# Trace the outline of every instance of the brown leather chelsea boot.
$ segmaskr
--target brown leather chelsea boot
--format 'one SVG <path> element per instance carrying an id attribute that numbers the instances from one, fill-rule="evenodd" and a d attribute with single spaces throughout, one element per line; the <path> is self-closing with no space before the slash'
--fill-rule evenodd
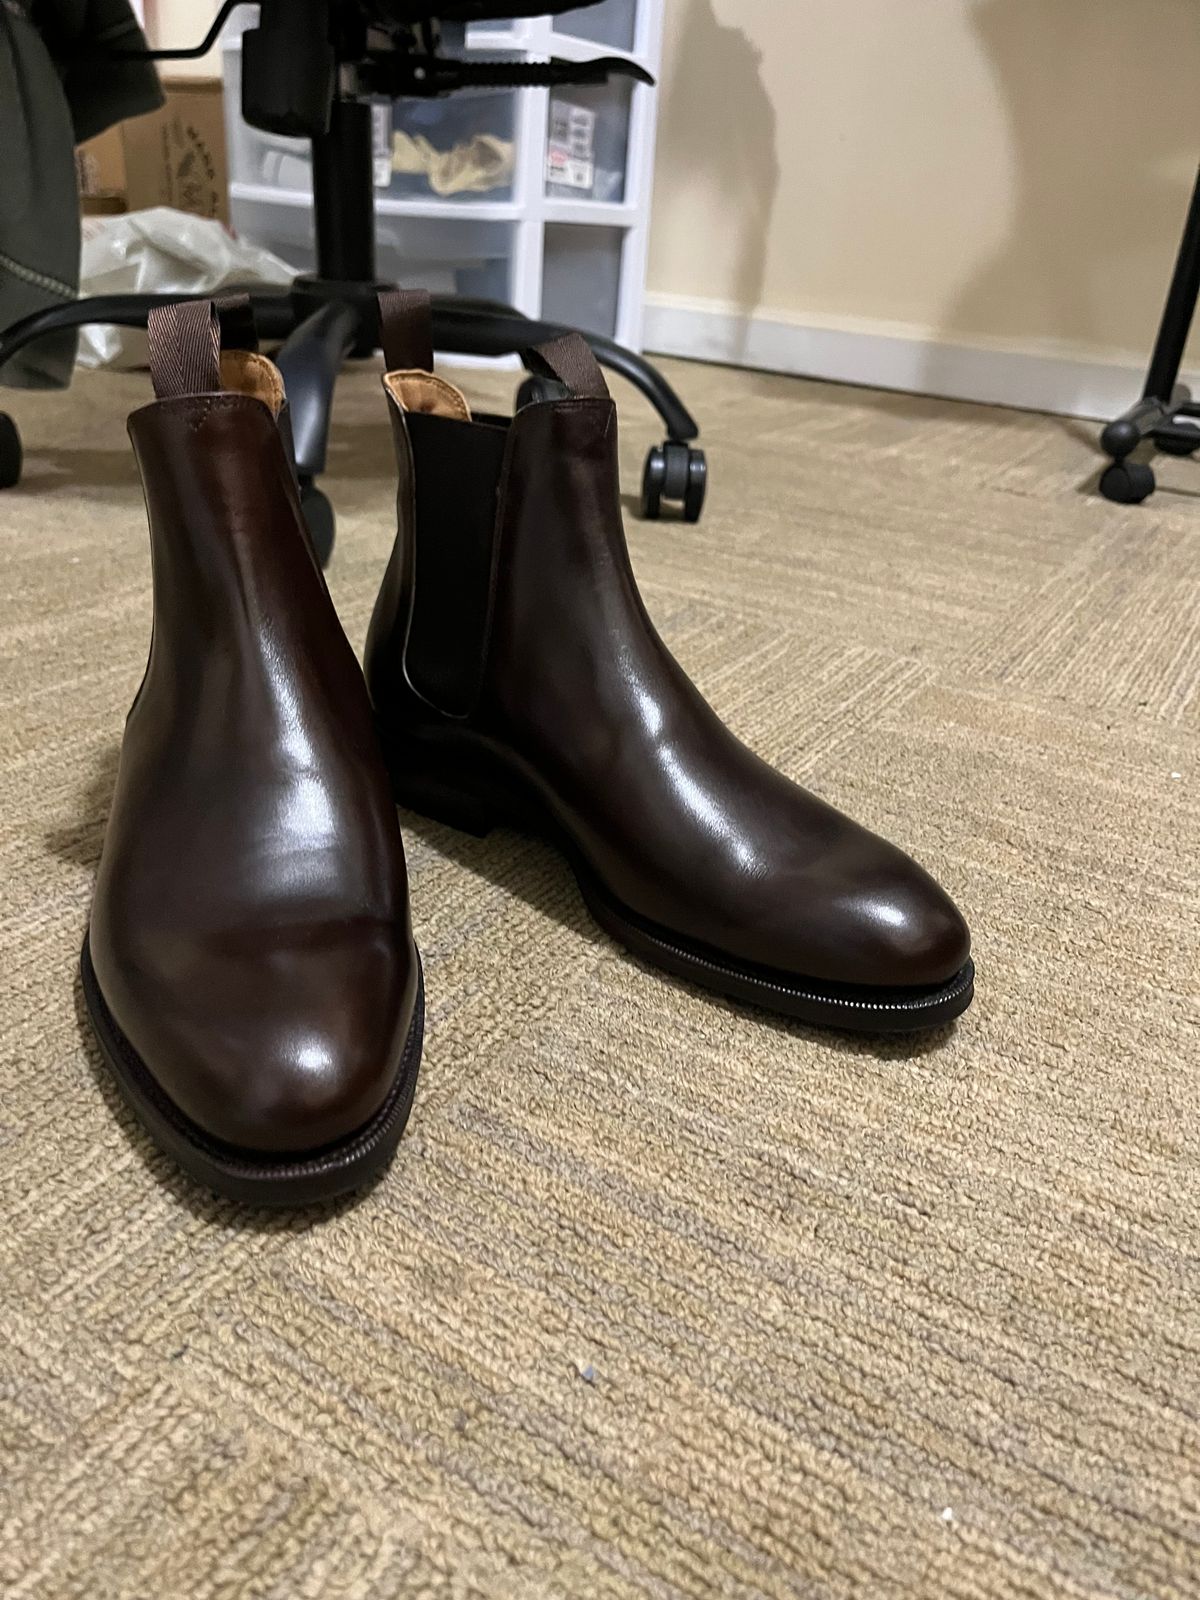
<path id="1" fill-rule="evenodd" d="M 806 1021 L 869 1032 L 923 1029 L 956 1017 L 974 993 L 967 927 L 951 900 L 914 860 L 768 767 L 725 728 L 669 653 L 646 614 L 628 560 L 620 510 L 616 410 L 587 344 L 575 335 L 545 347 L 529 361 L 559 397 L 525 406 L 512 421 L 471 417 L 461 393 L 432 374 L 428 309 L 423 296 L 395 291 L 382 299 L 389 405 L 399 466 L 398 537 L 372 620 L 367 649 L 367 678 L 398 799 L 420 812 L 482 835 L 495 823 L 540 830 L 562 846 L 592 913 L 608 932 L 646 960 L 712 989 Z"/>
<path id="2" fill-rule="evenodd" d="M 195 1177 L 228 1198 L 295 1205 L 343 1193 L 377 1173 L 392 1156 L 409 1114 L 422 1046 L 422 973 L 410 926 L 406 870 L 397 819 L 360 669 L 339 623 L 309 542 L 281 432 L 282 384 L 276 368 L 253 352 L 221 351 L 217 314 L 208 301 L 152 311 L 149 332 L 156 402 L 132 414 L 129 427 L 149 509 L 154 615 L 148 666 L 127 721 L 82 963 L 85 1000 L 102 1049 L 123 1093 L 158 1144 Z"/>

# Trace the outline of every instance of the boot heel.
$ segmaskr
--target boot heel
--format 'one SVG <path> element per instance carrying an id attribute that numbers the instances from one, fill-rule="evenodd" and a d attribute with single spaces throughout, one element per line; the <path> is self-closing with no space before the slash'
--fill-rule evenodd
<path id="1" fill-rule="evenodd" d="M 379 727 L 379 735 L 396 803 L 445 825 L 482 839 L 498 826 L 522 826 L 523 807 L 507 791 L 499 778 L 479 769 L 479 763 L 465 761 L 459 752 L 448 751 L 443 743 Z"/>
<path id="2" fill-rule="evenodd" d="M 392 773 L 392 788 L 397 804 L 439 823 L 478 838 L 484 838 L 500 823 L 500 819 L 486 801 L 452 790 L 436 781 L 414 774 Z"/>

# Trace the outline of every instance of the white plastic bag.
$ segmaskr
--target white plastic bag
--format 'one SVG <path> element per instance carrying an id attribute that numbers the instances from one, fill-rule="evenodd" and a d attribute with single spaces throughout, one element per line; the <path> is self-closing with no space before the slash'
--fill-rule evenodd
<path id="1" fill-rule="evenodd" d="M 235 285 L 287 285 L 295 275 L 295 270 L 271 252 L 237 239 L 219 221 L 201 218 L 167 207 L 157 207 L 133 213 L 84 218 L 80 295 L 145 292 L 207 295 Z M 147 364 L 144 331 L 107 325 L 91 325 L 80 330 L 78 365 L 129 367 Z"/>

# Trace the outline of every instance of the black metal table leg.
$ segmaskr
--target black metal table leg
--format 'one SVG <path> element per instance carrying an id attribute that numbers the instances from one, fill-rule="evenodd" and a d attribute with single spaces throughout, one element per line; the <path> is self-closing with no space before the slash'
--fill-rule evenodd
<path id="1" fill-rule="evenodd" d="M 1100 444 L 1113 463 L 1102 475 L 1099 486 L 1104 497 L 1119 503 L 1141 503 L 1153 493 L 1157 482 L 1152 468 L 1144 462 L 1132 462 L 1127 458 L 1147 438 L 1163 453 L 1188 456 L 1200 447 L 1200 406 L 1193 404 L 1189 391 L 1177 383 L 1200 292 L 1200 173 L 1198 169 L 1180 247 L 1141 399 L 1103 429 Z"/>

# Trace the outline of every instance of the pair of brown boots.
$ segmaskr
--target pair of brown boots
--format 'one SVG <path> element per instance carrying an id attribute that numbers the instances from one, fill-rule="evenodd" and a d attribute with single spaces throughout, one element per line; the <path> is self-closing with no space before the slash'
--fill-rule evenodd
<path id="1" fill-rule="evenodd" d="M 481 835 L 497 823 L 547 834 L 565 851 L 590 910 L 608 932 L 647 961 L 716 991 L 810 1022 L 872 1032 L 927 1028 L 960 1014 L 973 996 L 968 930 L 951 901 L 912 859 L 773 771 L 727 731 L 668 652 L 646 615 L 628 560 L 620 513 L 616 411 L 585 341 L 567 337 L 527 358 L 554 395 L 505 418 L 472 416 L 460 391 L 433 374 L 428 297 L 396 291 L 381 297 L 387 397 L 399 470 L 397 539 L 370 625 L 365 685 L 306 535 L 287 444 L 285 396 L 277 369 L 257 353 L 221 349 L 219 313 L 208 301 L 153 312 L 150 362 L 157 399 L 129 419 L 152 531 L 154 623 L 147 671 L 129 714 L 82 965 L 86 1002 L 103 1051 L 124 1093 L 157 1142 L 203 1183 L 232 1198 L 302 1204 L 356 1187 L 388 1163 L 409 1115 L 422 1046 L 423 990 L 395 802 Z"/>

